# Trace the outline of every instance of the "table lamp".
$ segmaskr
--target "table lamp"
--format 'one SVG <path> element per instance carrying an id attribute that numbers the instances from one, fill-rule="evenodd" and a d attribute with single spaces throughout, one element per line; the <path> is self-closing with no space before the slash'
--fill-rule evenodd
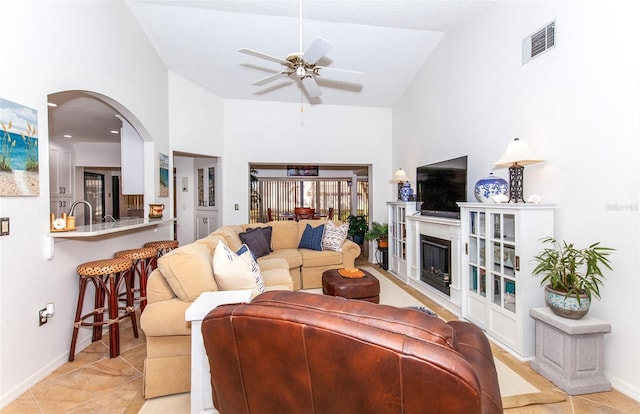
<path id="1" fill-rule="evenodd" d="M 504 154 L 493 164 L 496 166 L 509 167 L 509 198 L 508 202 L 515 202 L 513 203 L 525 202 L 523 195 L 523 177 L 524 165 L 534 164 L 545 161 L 535 157 L 526 143 L 518 138 L 515 138 L 508 146 Z"/>
<path id="2" fill-rule="evenodd" d="M 409 181 L 409 179 L 406 174 L 402 168 L 399 168 L 394 174 L 390 182 L 395 183 L 397 183 L 398 187 L 398 200 L 402 199 L 401 198 L 401 191 L 402 187 L 405 183 Z"/>

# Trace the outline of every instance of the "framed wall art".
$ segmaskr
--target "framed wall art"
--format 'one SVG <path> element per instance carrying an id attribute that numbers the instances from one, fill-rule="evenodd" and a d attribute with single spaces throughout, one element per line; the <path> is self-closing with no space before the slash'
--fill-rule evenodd
<path id="1" fill-rule="evenodd" d="M 159 197 L 169 197 L 169 160 L 168 155 L 159 153 Z"/>
<path id="2" fill-rule="evenodd" d="M 39 171 L 37 111 L 17 103 L 0 98 L 0 139 L 0 196 L 39 196 Z"/>
<path id="3" fill-rule="evenodd" d="M 319 166 L 293 166 L 289 165 L 287 168 L 287 176 L 319 176 Z"/>

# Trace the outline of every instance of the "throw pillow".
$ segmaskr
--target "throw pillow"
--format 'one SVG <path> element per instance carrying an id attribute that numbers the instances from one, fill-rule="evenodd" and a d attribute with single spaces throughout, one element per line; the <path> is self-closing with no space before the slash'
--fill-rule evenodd
<path id="1" fill-rule="evenodd" d="M 318 226 L 314 228 L 309 224 L 307 224 L 303 233 L 298 248 L 305 248 L 313 250 L 322 251 L 322 241 L 325 225 L 323 224 Z"/>
<path id="2" fill-rule="evenodd" d="M 249 249 L 253 252 L 255 258 L 257 258 L 268 255 L 270 252 L 270 246 L 267 241 L 262 231 L 256 228 L 239 234 L 239 236 L 242 242 L 247 245 Z"/>
<path id="3" fill-rule="evenodd" d="M 273 250 L 271 246 L 272 234 L 272 226 L 263 226 L 265 227 L 250 228 L 246 230 L 248 231 L 257 230 L 262 232 L 266 240 L 269 247 L 269 251 L 273 253 Z"/>
<path id="4" fill-rule="evenodd" d="M 258 265 L 247 248 L 241 255 L 237 255 L 231 250 L 221 241 L 215 251 L 213 259 L 213 270 L 215 279 L 220 289 L 225 291 L 230 290 L 249 289 L 253 290 L 253 296 L 265 291 L 264 282 Z"/>
<path id="5" fill-rule="evenodd" d="M 338 226 L 331 221 L 327 221 L 322 241 L 322 248 L 325 250 L 330 250 L 338 252 L 342 252 L 342 247 L 347 237 L 348 233 L 349 225 L 348 223 L 344 223 Z"/>

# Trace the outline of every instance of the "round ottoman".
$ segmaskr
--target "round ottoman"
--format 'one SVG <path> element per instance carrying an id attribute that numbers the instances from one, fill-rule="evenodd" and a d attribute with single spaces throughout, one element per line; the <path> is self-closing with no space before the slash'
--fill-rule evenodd
<path id="1" fill-rule="evenodd" d="M 374 303 L 379 303 L 380 286 L 378 279 L 369 273 L 363 270 L 364 276 L 359 278 L 342 277 L 336 268 L 322 273 L 322 280 L 323 294 L 333 296 L 337 296 L 352 299 L 364 300 Z"/>

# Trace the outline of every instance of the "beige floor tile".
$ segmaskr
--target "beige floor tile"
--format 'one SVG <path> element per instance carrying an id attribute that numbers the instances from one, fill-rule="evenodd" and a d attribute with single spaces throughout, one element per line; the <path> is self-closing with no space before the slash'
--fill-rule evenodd
<path id="1" fill-rule="evenodd" d="M 1 414 L 42 414 L 38 406 L 37 402 L 33 396 L 30 391 L 28 391 L 19 397 L 5 408 L 1 410 Z"/>
<path id="2" fill-rule="evenodd" d="M 76 355 L 75 361 L 65 364 L 15 401 L 0 411 L 0 414 L 133 414 L 142 403 L 142 373 L 146 349 L 144 334 L 139 328 L 139 338 L 135 338 L 128 320 L 123 323 L 120 330 L 121 352 L 120 357 L 111 359 L 108 352 L 108 334 L 100 341 L 93 343 Z M 615 390 L 609 392 L 567 397 L 566 401 L 558 403 L 526 406 L 505 410 L 507 414 L 587 414 L 640 413 L 640 403 Z M 558 389 L 553 384 L 531 369 L 528 363 L 521 362 L 503 349 L 493 344 L 492 348 L 495 356 L 539 389 Z M 404 286 L 407 291 L 447 321 L 458 318 L 431 300 L 423 296 L 414 289 Z M 372 266 L 363 256 L 356 261 L 357 266 Z M 380 268 L 376 268 L 381 272 L 387 274 L 391 280 L 403 286 L 397 279 Z"/>

